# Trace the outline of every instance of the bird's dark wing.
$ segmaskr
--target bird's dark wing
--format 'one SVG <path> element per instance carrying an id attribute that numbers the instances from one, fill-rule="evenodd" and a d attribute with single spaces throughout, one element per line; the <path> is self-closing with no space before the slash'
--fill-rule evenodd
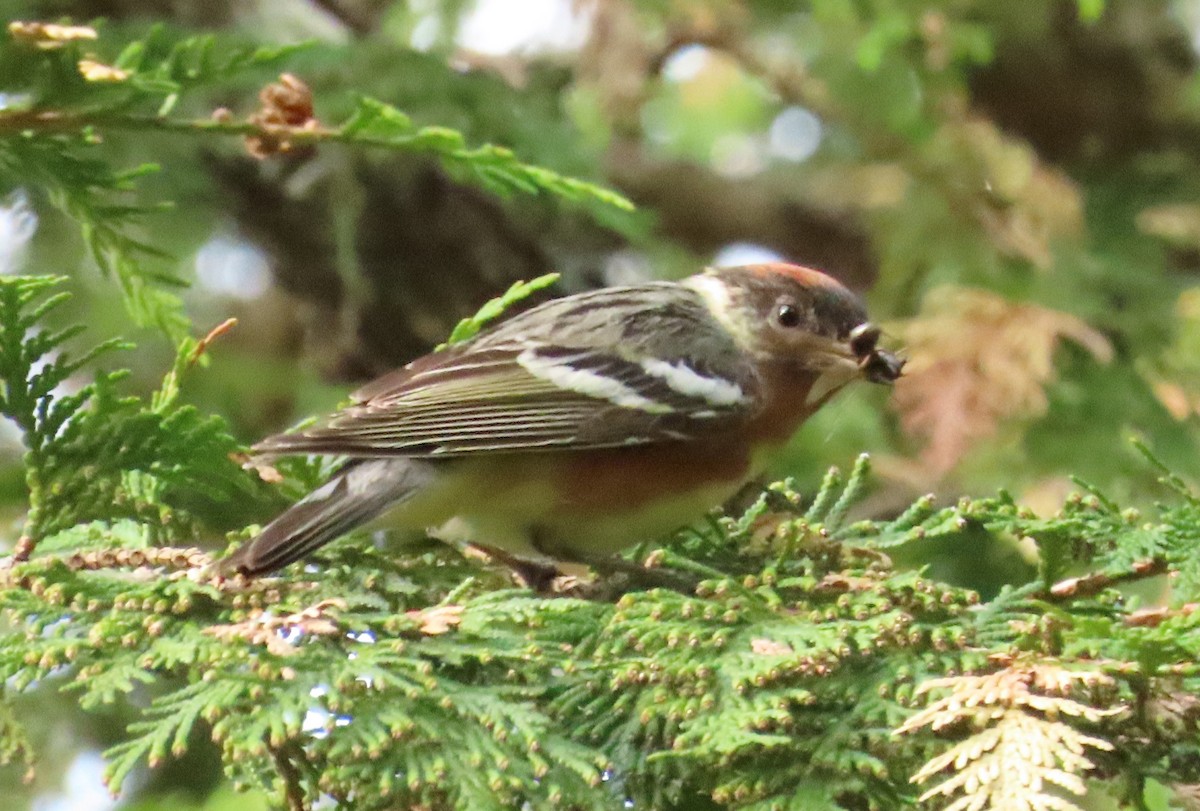
<path id="1" fill-rule="evenodd" d="M 312 428 L 267 439 L 255 448 L 264 453 L 323 453 L 360 457 L 383 456 L 436 457 L 525 450 L 610 447 L 678 440 L 723 431 L 760 411 L 759 382 L 751 365 L 699 301 L 672 295 L 669 307 L 651 296 L 629 294 L 629 289 L 616 288 L 548 303 L 525 313 L 473 341 L 425 357 L 355 392 L 355 403 Z M 595 297 L 610 295 L 601 309 L 609 323 L 572 334 L 570 329 L 547 335 L 546 323 L 564 324 L 562 308 L 586 304 L 587 313 L 597 312 Z M 703 363 L 673 349 L 705 346 Z M 665 291 L 661 286 L 646 286 L 652 294 Z M 565 324 L 578 324 L 567 312 Z M 647 307 L 659 307 L 648 319 Z"/>

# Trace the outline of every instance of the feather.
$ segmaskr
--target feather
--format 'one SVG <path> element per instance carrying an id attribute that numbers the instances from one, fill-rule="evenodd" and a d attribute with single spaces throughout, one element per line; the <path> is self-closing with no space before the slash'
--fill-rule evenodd
<path id="1" fill-rule="evenodd" d="M 438 457 L 523 450 L 612 447 L 687 439 L 725 430 L 752 417 L 761 408 L 756 372 L 723 328 L 709 314 L 699 294 L 670 285 L 649 284 L 636 291 L 617 287 L 550 302 L 517 316 L 473 340 L 424 357 L 358 390 L 352 396 L 353 404 L 311 428 L 266 439 L 255 448 L 262 453 L 324 453 L 361 457 L 384 456 Z M 689 350 L 704 347 L 704 363 L 694 360 Z"/>
<path id="2" fill-rule="evenodd" d="M 387 509 L 419 493 L 436 475 L 434 464 L 411 459 L 378 459 L 351 462 L 341 468 L 330 480 L 280 515 L 252 540 L 220 563 L 220 570 L 228 576 L 239 573 L 249 576 L 270 572 L 301 559 L 340 535 L 375 518 Z"/>

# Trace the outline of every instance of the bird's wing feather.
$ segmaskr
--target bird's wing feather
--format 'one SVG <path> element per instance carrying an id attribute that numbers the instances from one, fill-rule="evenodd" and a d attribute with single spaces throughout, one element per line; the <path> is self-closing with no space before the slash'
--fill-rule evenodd
<path id="1" fill-rule="evenodd" d="M 759 412 L 758 381 L 752 367 L 732 345 L 708 354 L 705 364 L 652 345 L 647 339 L 622 342 L 611 335 L 593 345 L 566 345 L 548 340 L 534 329 L 521 330 L 521 316 L 504 325 L 505 332 L 427 356 L 364 387 L 353 395 L 354 404 L 307 430 L 269 438 L 255 448 L 264 453 L 324 453 L 351 456 L 384 456 L 435 457 L 524 450 L 609 447 L 679 440 L 725 430 Z M 685 312 L 688 344 L 695 345 L 697 329 L 710 329 L 709 342 L 728 341 L 718 326 L 705 323 L 702 313 Z M 613 329 L 621 330 L 621 320 L 643 316 L 645 311 L 617 312 Z M 669 312 L 659 314 L 664 335 L 676 327 Z"/>

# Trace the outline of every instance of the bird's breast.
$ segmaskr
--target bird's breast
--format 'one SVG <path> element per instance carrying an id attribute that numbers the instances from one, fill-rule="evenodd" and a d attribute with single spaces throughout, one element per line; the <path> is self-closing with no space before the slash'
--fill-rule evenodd
<path id="1" fill-rule="evenodd" d="M 764 389 L 765 399 L 763 407 L 746 425 L 745 431 L 748 441 L 757 446 L 772 446 L 784 444 L 794 435 L 804 421 L 810 416 L 832 395 L 833 391 L 825 392 L 823 375 L 776 368 L 769 371 Z"/>

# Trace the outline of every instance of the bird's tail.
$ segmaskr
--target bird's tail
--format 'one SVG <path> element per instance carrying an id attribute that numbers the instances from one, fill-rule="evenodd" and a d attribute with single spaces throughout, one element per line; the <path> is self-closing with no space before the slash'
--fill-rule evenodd
<path id="1" fill-rule="evenodd" d="M 331 479 L 288 509 L 263 529 L 261 533 L 219 563 L 219 571 L 228 576 L 240 573 L 247 576 L 266 574 L 301 559 L 332 540 L 377 517 L 390 507 L 407 500 L 424 488 L 435 476 L 435 466 L 428 462 L 406 458 L 353 460 L 334 474 Z"/>

